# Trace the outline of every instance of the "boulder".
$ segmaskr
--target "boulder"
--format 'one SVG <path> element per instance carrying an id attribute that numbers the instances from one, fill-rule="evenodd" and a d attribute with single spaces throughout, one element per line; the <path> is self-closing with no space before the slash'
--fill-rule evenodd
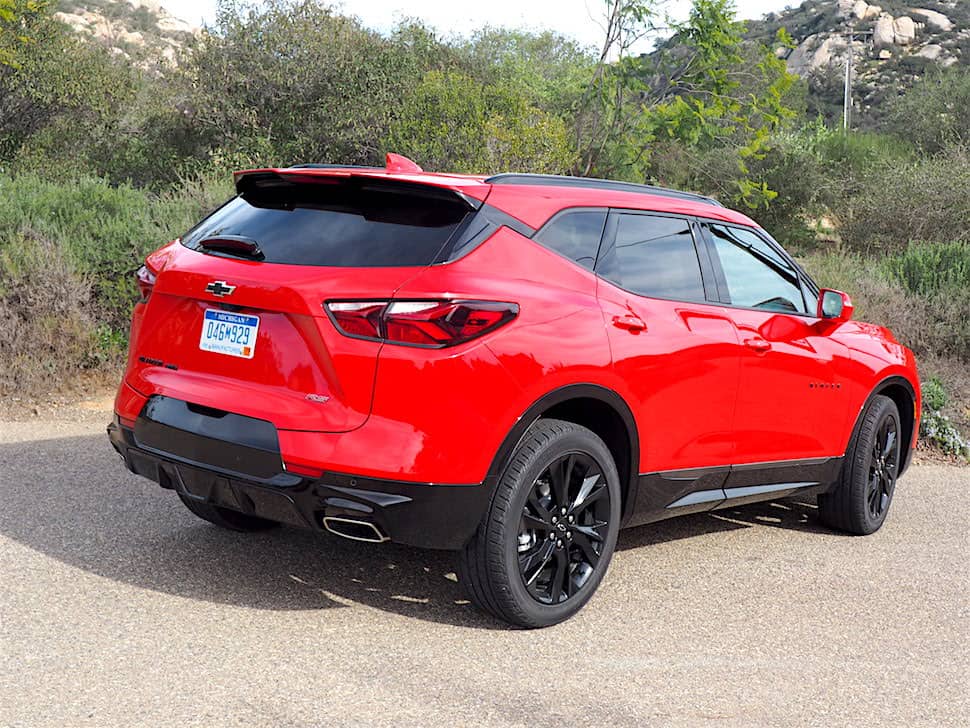
<path id="1" fill-rule="evenodd" d="M 916 24 L 912 19 L 907 16 L 900 16 L 893 21 L 894 42 L 898 45 L 910 45 L 915 41 L 916 35 Z"/>
<path id="2" fill-rule="evenodd" d="M 892 51 L 887 48 L 884 48 L 879 51 L 877 58 L 882 61 L 888 60 L 892 58 Z"/>
<path id="3" fill-rule="evenodd" d="M 890 15 L 886 14 L 879 17 L 875 24 L 873 34 L 873 43 L 876 48 L 893 45 L 895 37 L 894 26 L 894 18 Z"/>
<path id="4" fill-rule="evenodd" d="M 857 20 L 868 20 L 876 18 L 881 14 L 882 8 L 877 5 L 871 5 L 863 0 L 856 0 L 851 12 Z"/>
<path id="5" fill-rule="evenodd" d="M 925 9 L 912 9 L 908 11 L 917 16 L 924 21 L 930 26 L 940 31 L 947 32 L 954 28 L 954 23 L 944 14 L 933 10 Z"/>
<path id="6" fill-rule="evenodd" d="M 856 0 L 838 0 L 837 11 L 839 16 L 845 18 L 851 17 L 854 11 L 854 7 L 856 3 Z"/>
<path id="7" fill-rule="evenodd" d="M 928 44 L 919 50 L 915 55 L 924 58 L 934 61 L 938 60 L 945 50 L 940 44 Z"/>

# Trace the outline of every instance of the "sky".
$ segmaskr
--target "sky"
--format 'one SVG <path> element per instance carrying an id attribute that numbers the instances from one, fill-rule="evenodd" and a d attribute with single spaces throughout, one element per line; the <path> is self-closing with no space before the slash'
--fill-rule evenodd
<path id="1" fill-rule="evenodd" d="M 535 30 L 554 30 L 587 45 L 600 46 L 602 33 L 596 22 L 604 0 L 359 0 L 355 1 L 335 2 L 345 13 L 358 16 L 364 24 L 379 31 L 389 31 L 401 18 L 416 17 L 434 27 L 444 35 L 457 34 L 466 35 L 485 25 L 504 27 L 524 27 Z M 217 0 L 160 0 L 163 7 L 175 16 L 197 25 L 214 20 Z M 740 18 L 755 18 L 772 11 L 799 4 L 801 0 L 736 0 Z M 690 8 L 690 0 L 669 0 L 668 5 L 671 14 L 682 19 Z"/>

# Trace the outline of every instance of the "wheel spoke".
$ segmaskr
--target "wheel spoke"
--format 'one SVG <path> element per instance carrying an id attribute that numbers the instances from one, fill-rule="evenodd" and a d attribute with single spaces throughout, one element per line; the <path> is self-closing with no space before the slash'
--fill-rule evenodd
<path id="1" fill-rule="evenodd" d="M 602 534 L 600 534 L 599 529 L 607 525 L 606 522 L 594 522 L 593 524 L 585 525 L 578 525 L 574 526 L 574 533 L 582 534 L 591 539 L 598 542 L 602 542 L 604 540 Z"/>
<path id="2" fill-rule="evenodd" d="M 553 460 L 532 484 L 521 512 L 517 542 L 519 571 L 525 587 L 532 597 L 543 604 L 561 604 L 583 590 L 596 569 L 601 568 L 607 538 L 610 533 L 611 501 L 610 489 L 601 466 L 591 455 L 581 451 L 565 453 Z"/>
<path id="3" fill-rule="evenodd" d="M 884 456 L 888 459 L 894 456 L 897 438 L 895 429 L 890 428 L 887 433 L 886 439 L 886 443 L 883 449 Z"/>
<path id="4" fill-rule="evenodd" d="M 575 455 L 571 454 L 566 458 L 558 462 L 555 467 L 550 469 L 550 477 L 554 500 L 554 505 L 558 507 L 567 507 L 569 503 L 568 491 L 575 460 Z"/>
<path id="5" fill-rule="evenodd" d="M 546 566 L 551 558 L 555 550 L 555 543 L 548 539 L 531 551 L 519 556 L 520 570 L 524 577 L 527 586 L 531 585 L 539 574 Z"/>
<path id="6" fill-rule="evenodd" d="M 569 577 L 568 567 L 569 561 L 566 549 L 560 549 L 555 552 L 556 567 L 550 585 L 550 595 L 554 603 L 558 603 L 568 598 L 566 581 Z"/>
<path id="7" fill-rule="evenodd" d="M 585 477 L 576 498 L 570 507 L 571 513 L 578 513 L 586 509 L 606 494 L 606 484 L 601 482 L 602 474 L 597 471 L 595 474 Z"/>
<path id="8" fill-rule="evenodd" d="M 552 530 L 551 524 L 547 523 L 543 520 L 527 512 L 524 512 L 522 518 L 523 528 L 540 530 L 546 532 Z"/>
<path id="9" fill-rule="evenodd" d="M 599 555 L 595 550 L 592 542 L 587 534 L 576 528 L 572 541 L 575 546 L 586 563 L 595 568 L 599 560 Z"/>

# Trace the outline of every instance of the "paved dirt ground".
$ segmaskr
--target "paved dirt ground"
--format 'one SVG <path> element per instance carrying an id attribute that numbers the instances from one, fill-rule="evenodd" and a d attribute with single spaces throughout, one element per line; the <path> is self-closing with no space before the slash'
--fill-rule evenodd
<path id="1" fill-rule="evenodd" d="M 353 543 L 290 529 L 252 536 L 223 532 L 192 517 L 171 493 L 127 473 L 103 434 L 104 416 L 96 412 L 63 421 L 0 422 L 0 726 L 38 726 L 609 725 L 906 725 L 970 725 L 970 468 L 918 465 L 902 479 L 890 519 L 881 531 L 868 539 L 841 536 L 818 527 L 810 504 L 773 503 L 671 521 L 621 533 L 618 553 L 599 593 L 579 617 L 547 631 L 513 631 L 473 610 L 462 598 L 449 554 Z"/>

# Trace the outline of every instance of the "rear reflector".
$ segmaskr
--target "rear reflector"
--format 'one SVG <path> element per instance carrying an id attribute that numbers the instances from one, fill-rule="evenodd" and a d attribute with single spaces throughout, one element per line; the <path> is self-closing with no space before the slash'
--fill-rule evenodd
<path id="1" fill-rule="evenodd" d="M 325 308 L 338 329 L 347 336 L 398 344 L 434 348 L 441 348 L 466 342 L 491 331 L 514 319 L 519 309 L 517 304 L 508 302 L 427 300 L 423 301 L 330 301 L 325 303 Z"/>
<path id="2" fill-rule="evenodd" d="M 288 462 L 284 462 L 284 468 L 287 472 L 305 477 L 309 477 L 315 479 L 321 478 L 323 474 L 323 470 L 307 466 L 299 465 Z"/>

